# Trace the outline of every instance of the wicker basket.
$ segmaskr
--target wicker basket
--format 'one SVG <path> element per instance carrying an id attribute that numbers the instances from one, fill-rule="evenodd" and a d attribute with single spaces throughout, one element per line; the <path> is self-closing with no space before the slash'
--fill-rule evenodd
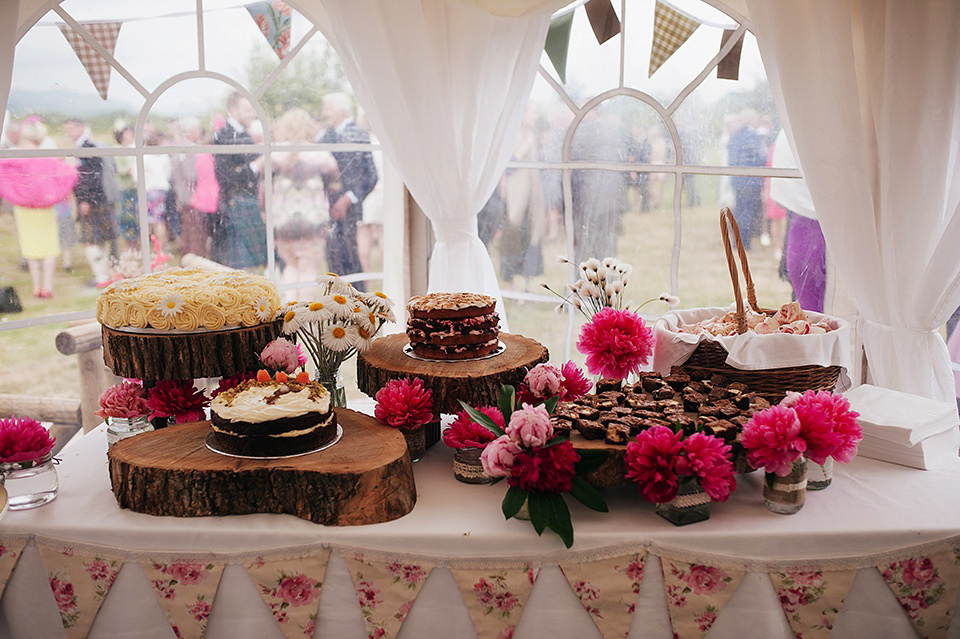
<path id="1" fill-rule="evenodd" d="M 700 342 L 689 358 L 680 368 L 693 373 L 722 373 L 731 381 L 743 382 L 751 390 L 771 402 L 776 403 L 783 399 L 787 391 L 826 390 L 832 391 L 836 387 L 841 371 L 841 366 L 828 366 L 812 365 L 756 370 L 740 370 L 726 363 L 727 351 L 717 342 L 707 339 Z M 731 244 L 731 234 L 736 241 L 739 259 L 746 285 L 747 301 L 754 311 L 770 315 L 774 310 L 760 308 L 757 303 L 754 285 L 737 224 L 730 209 L 725 207 L 721 212 L 720 223 L 723 242 L 735 297 L 738 333 L 743 334 L 747 329 L 744 301 L 740 288 L 738 270 Z"/>

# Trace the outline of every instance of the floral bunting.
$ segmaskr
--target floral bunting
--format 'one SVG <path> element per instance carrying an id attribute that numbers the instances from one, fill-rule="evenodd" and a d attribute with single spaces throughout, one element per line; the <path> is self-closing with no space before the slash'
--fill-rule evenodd
<path id="1" fill-rule="evenodd" d="M 653 75 L 676 51 L 693 33 L 700 26 L 700 22 L 683 14 L 658 0 L 655 5 L 653 39 L 649 64 L 648 77 Z"/>
<path id="2" fill-rule="evenodd" d="M 642 552 L 586 563 L 576 563 L 562 564 L 561 569 L 578 598 L 605 639 L 626 637 L 632 621 L 644 573 L 646 552 Z"/>
<path id="3" fill-rule="evenodd" d="M 0 539 L 0 596 L 1 596 L 23 550 L 27 541 L 27 537 L 15 536 L 5 536 Z"/>
<path id="4" fill-rule="evenodd" d="M 99 53 L 72 27 L 66 24 L 60 24 L 59 28 L 87 72 L 101 98 L 107 100 L 108 92 L 112 70 L 111 64 Z M 104 49 L 108 53 L 113 56 L 122 22 L 85 22 L 80 24 Z"/>
<path id="5" fill-rule="evenodd" d="M 279 59 L 283 60 L 289 48 L 291 31 L 291 9 L 286 3 L 276 0 L 249 4 L 244 6 L 256 23 L 259 29 Z"/>
<path id="6" fill-rule="evenodd" d="M 743 577 L 745 571 L 702 564 L 693 564 L 661 557 L 668 610 L 675 638 L 680 639 L 703 638 L 712 626 L 718 614 L 735 591 Z"/>
<path id="7" fill-rule="evenodd" d="M 472 619 L 479 639 L 510 639 L 522 613 L 522 609 L 532 590 L 538 570 L 528 564 L 525 568 L 508 570 L 474 569 L 451 569 Z"/>
<path id="8" fill-rule="evenodd" d="M 320 595 L 330 551 L 325 549 L 318 555 L 295 558 L 266 561 L 261 556 L 244 564 L 247 571 L 284 634 L 289 639 L 313 636 Z"/>
<path id="9" fill-rule="evenodd" d="M 54 547 L 38 541 L 38 548 L 60 616 L 68 639 L 82 639 L 87 636 L 103 600 L 109 591 L 123 563 L 120 559 L 79 552 L 72 548 Z"/>
<path id="10" fill-rule="evenodd" d="M 344 556 L 356 590 L 359 604 L 369 636 L 391 638 L 396 636 L 432 569 L 432 565 L 420 563 L 396 561 L 390 562 L 374 561 L 360 553 L 352 553 Z"/>
<path id="11" fill-rule="evenodd" d="M 166 613 L 176 636 L 203 637 L 214 599 L 224 567 L 223 563 L 206 562 L 198 560 L 175 560 L 167 563 L 153 562 L 142 562 L 142 567 L 158 598 L 160 605 Z"/>
<path id="12" fill-rule="evenodd" d="M 827 639 L 857 572 L 856 568 L 842 571 L 809 571 L 797 570 L 782 572 L 770 572 L 769 576 L 791 628 L 796 635 L 805 639 Z"/>
<path id="13" fill-rule="evenodd" d="M 907 615 L 919 636 L 924 638 L 945 636 L 949 627 L 960 581 L 960 549 L 956 548 L 926 556 L 918 556 L 878 565 L 878 569 Z"/>

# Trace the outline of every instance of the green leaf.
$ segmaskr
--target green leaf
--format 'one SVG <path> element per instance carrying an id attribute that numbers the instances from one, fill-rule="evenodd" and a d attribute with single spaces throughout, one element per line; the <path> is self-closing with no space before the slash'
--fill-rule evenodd
<path id="1" fill-rule="evenodd" d="M 528 497 L 528 492 L 518 487 L 510 486 L 507 491 L 502 502 L 502 511 L 506 519 L 514 517 L 520 510 Z"/>
<path id="2" fill-rule="evenodd" d="M 548 525 L 550 529 L 557 533 L 568 549 L 572 546 L 574 539 L 573 527 L 569 510 L 561 494 L 553 494 L 546 497 L 550 513 L 549 521 Z"/>
<path id="3" fill-rule="evenodd" d="M 601 466 L 607 459 L 608 455 L 608 451 L 596 449 L 590 449 L 588 450 L 578 450 L 577 452 L 580 457 L 579 461 L 575 464 L 575 471 L 577 475 L 583 475 L 592 471 Z"/>
<path id="4" fill-rule="evenodd" d="M 528 506 L 530 514 L 530 519 L 538 535 L 541 535 L 549 522 L 550 514 L 550 510 L 545 496 L 539 493 L 530 492 L 528 499 Z"/>
<path id="5" fill-rule="evenodd" d="M 564 442 L 569 440 L 569 438 L 561 435 L 562 436 L 556 436 L 548 440 L 542 447 L 545 448 L 553 446 Z"/>
<path id="6" fill-rule="evenodd" d="M 548 414 L 552 414 L 554 411 L 559 400 L 559 396 L 553 396 L 545 401 L 544 404 L 546 410 Z"/>
<path id="7" fill-rule="evenodd" d="M 572 481 L 572 485 L 570 494 L 588 508 L 600 512 L 608 512 L 608 508 L 603 497 L 591 484 L 581 477 L 575 476 Z"/>
<path id="8" fill-rule="evenodd" d="M 503 416 L 505 425 L 509 423 L 515 404 L 515 388 L 510 385 L 502 385 L 498 400 L 498 406 Z"/>
<path id="9" fill-rule="evenodd" d="M 502 436 L 504 432 L 491 418 L 478 410 L 470 406 L 461 400 L 458 400 L 461 405 L 474 422 L 486 428 L 498 436 Z"/>

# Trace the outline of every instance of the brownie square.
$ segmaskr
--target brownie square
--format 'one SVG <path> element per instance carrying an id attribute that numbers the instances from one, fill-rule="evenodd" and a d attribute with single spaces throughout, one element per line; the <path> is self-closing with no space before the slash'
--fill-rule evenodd
<path id="1" fill-rule="evenodd" d="M 611 444 L 626 444 L 631 438 L 630 427 L 625 424 L 619 422 L 615 422 L 608 425 L 606 430 L 605 441 Z"/>
<path id="2" fill-rule="evenodd" d="M 604 438 L 606 433 L 606 427 L 598 421 L 581 419 L 576 422 L 576 428 L 585 439 L 595 440 Z"/>

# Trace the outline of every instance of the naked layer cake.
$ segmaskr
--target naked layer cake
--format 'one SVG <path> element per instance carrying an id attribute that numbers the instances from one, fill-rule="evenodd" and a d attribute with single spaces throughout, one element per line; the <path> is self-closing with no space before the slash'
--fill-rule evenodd
<path id="1" fill-rule="evenodd" d="M 315 450 L 332 441 L 337 435 L 336 415 L 333 410 L 329 392 L 321 384 L 300 377 L 301 381 L 287 380 L 281 372 L 276 379 L 260 374 L 257 379 L 248 380 L 217 395 L 211 403 L 211 419 L 216 447 L 222 452 L 245 456 L 270 457 L 300 454 Z"/>
<path id="2" fill-rule="evenodd" d="M 496 299 L 488 296 L 474 293 L 459 292 L 455 293 L 433 293 L 412 298 L 407 305 L 409 317 L 406 331 L 413 353 L 424 358 L 440 360 L 459 360 L 483 357 L 494 352 L 498 346 L 499 318 L 495 310 Z"/>

